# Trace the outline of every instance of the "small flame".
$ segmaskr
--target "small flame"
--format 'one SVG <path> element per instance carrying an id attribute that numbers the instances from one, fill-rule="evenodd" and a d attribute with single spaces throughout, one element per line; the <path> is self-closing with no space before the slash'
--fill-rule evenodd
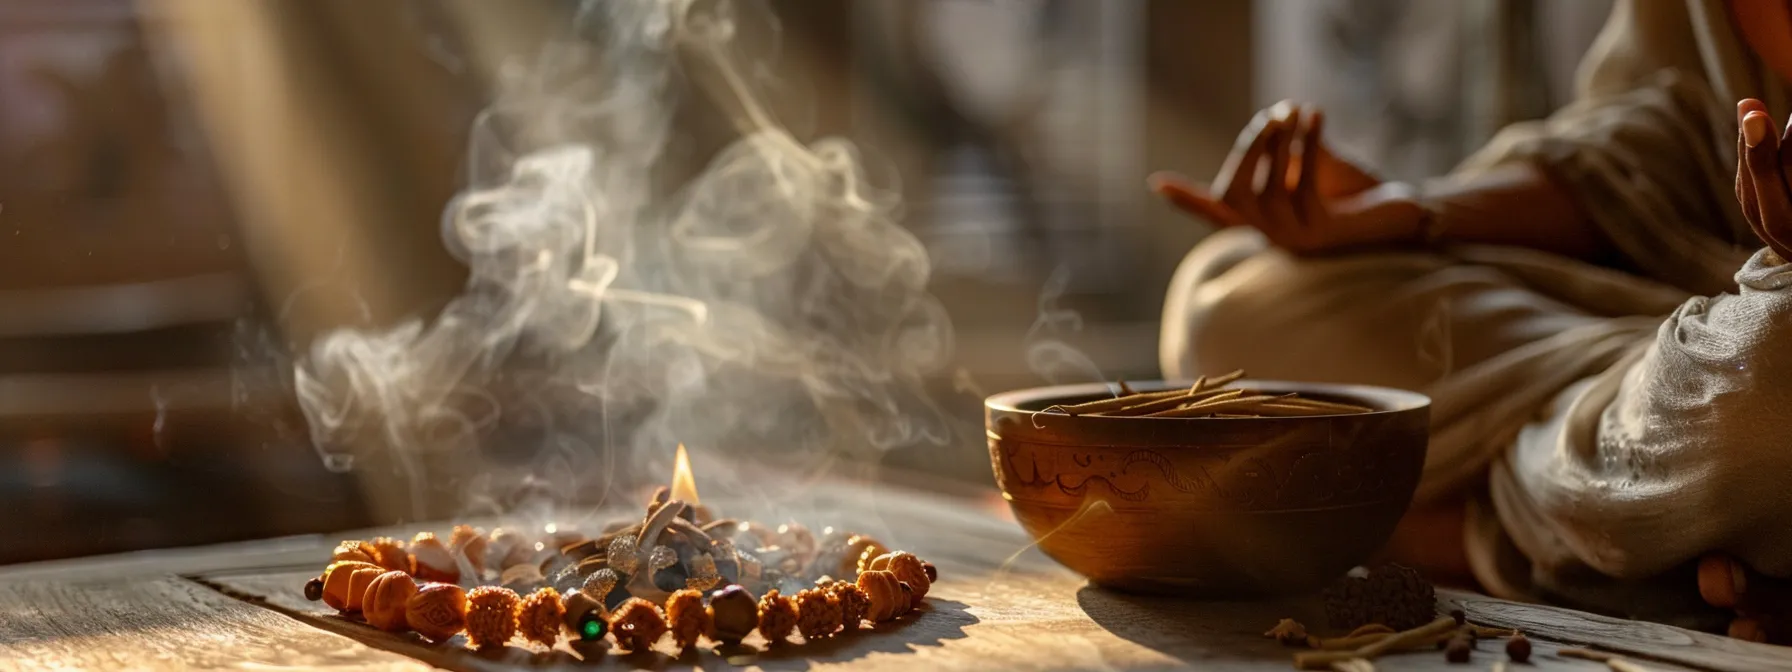
<path id="1" fill-rule="evenodd" d="M 683 444 L 679 444 L 677 449 L 674 474 L 670 488 L 670 497 L 685 502 L 690 505 L 694 506 L 700 503 L 698 494 L 686 449 Z"/>

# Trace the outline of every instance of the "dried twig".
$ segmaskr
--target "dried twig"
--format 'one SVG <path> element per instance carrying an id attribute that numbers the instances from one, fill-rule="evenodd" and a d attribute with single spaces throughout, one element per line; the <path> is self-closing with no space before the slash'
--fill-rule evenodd
<path id="1" fill-rule="evenodd" d="M 1573 658 L 1605 663 L 1614 672 L 1652 672 L 1649 668 L 1644 667 L 1621 656 L 1605 652 L 1585 649 L 1569 648 L 1557 650 L 1557 655 L 1567 658 Z"/>
<path id="2" fill-rule="evenodd" d="M 1378 640 L 1349 651 L 1319 651 L 1302 653 L 1294 655 L 1294 664 L 1298 669 L 1315 670 L 1331 669 L 1335 664 L 1354 659 L 1372 660 L 1386 653 L 1414 646 L 1433 644 L 1441 638 L 1450 636 L 1457 628 L 1456 620 L 1446 616 L 1420 627 L 1385 636 Z"/>

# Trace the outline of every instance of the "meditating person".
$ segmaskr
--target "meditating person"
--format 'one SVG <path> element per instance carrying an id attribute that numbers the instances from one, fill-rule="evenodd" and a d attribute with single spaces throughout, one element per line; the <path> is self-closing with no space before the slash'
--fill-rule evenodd
<path id="1" fill-rule="evenodd" d="M 1451 175 L 1415 184 L 1388 182 L 1325 149 L 1320 111 L 1282 103 L 1256 117 L 1210 186 L 1159 174 L 1151 184 L 1172 203 L 1222 228 L 1191 251 L 1175 276 L 1165 308 L 1161 356 L 1165 376 L 1179 378 L 1242 367 L 1255 376 L 1382 385 L 1425 391 L 1433 398 L 1433 437 L 1415 507 L 1389 551 L 1442 577 L 1460 571 L 1495 595 L 1720 629 L 1732 614 L 1702 601 L 1693 573 L 1702 558 L 1730 558 L 1758 575 L 1792 578 L 1792 274 L 1792 133 L 1777 126 L 1792 110 L 1792 13 L 1785 2 L 1739 0 L 1620 0 L 1579 72 L 1578 100 L 1547 120 L 1508 127 Z"/>

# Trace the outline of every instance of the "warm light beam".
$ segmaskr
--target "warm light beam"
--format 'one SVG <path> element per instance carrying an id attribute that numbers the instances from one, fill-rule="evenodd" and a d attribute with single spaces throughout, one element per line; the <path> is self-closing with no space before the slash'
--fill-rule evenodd
<path id="1" fill-rule="evenodd" d="M 675 469 L 670 489 L 670 497 L 696 507 L 699 503 L 699 498 L 686 449 L 683 445 L 679 444 L 676 455 Z"/>

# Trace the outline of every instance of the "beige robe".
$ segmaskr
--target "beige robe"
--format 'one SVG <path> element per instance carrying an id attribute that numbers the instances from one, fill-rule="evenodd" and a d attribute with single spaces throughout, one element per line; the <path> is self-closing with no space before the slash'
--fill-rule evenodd
<path id="1" fill-rule="evenodd" d="M 1457 172 L 1464 177 L 1507 161 L 1532 161 L 1568 188 L 1623 257 L 1622 271 L 1523 249 L 1463 245 L 1437 253 L 1394 252 L 1299 260 L 1270 247 L 1253 231 L 1222 231 L 1197 246 L 1178 271 L 1167 298 L 1161 354 L 1166 377 L 1246 367 L 1254 377 L 1356 382 L 1424 390 L 1433 397 L 1433 437 L 1419 502 L 1469 495 L 1467 545 L 1474 573 L 1491 592 L 1508 598 L 1552 601 L 1610 613 L 1712 627 L 1722 619 L 1699 601 L 1691 567 L 1704 552 L 1729 552 L 1769 576 L 1792 577 L 1792 469 L 1792 414 L 1781 415 L 1792 393 L 1792 269 L 1768 265 L 1734 200 L 1735 101 L 1761 97 L 1782 120 L 1789 111 L 1784 85 L 1740 42 L 1721 0 L 1620 0 L 1580 72 L 1579 100 L 1548 120 L 1509 127 Z"/>

